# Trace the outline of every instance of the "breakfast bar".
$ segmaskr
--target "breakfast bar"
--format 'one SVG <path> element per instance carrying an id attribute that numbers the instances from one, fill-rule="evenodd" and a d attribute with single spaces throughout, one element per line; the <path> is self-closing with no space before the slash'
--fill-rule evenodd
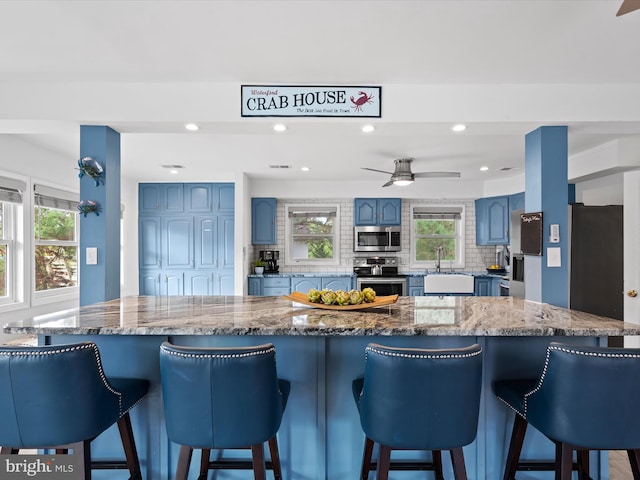
<path id="1" fill-rule="evenodd" d="M 159 345 L 164 341 L 190 346 L 222 346 L 255 345 L 271 342 L 275 345 L 278 374 L 291 382 L 291 392 L 278 436 L 284 478 L 289 480 L 358 479 L 364 438 L 351 390 L 351 381 L 364 373 L 364 347 L 371 342 L 392 346 L 428 348 L 460 347 L 478 343 L 483 347 L 483 388 L 477 439 L 463 450 L 470 480 L 501 479 L 514 415 L 492 393 L 493 381 L 540 375 L 547 344 L 552 341 L 586 345 L 606 345 L 609 336 L 640 335 L 638 325 L 511 297 L 401 297 L 391 305 L 348 311 L 325 310 L 296 303 L 280 297 L 238 296 L 132 296 L 6 324 L 4 333 L 37 335 L 40 344 L 63 344 L 89 340 L 98 344 L 106 375 L 147 378 L 151 383 L 150 394 L 131 414 L 145 480 L 166 480 L 173 477 L 179 448 L 166 439 L 159 375 Z M 530 428 L 523 449 L 523 457 L 548 460 L 554 457 L 554 444 Z M 95 456 L 120 455 L 116 429 L 94 440 Z M 591 478 L 602 480 L 609 479 L 606 454 L 591 453 Z M 238 472 L 220 472 L 216 478 L 226 479 L 247 478 Z M 526 472 L 522 479 L 549 478 L 549 472 Z M 446 479 L 451 477 L 451 465 L 447 455 L 443 456 Z M 94 478 L 116 478 L 114 472 L 94 472 Z M 405 472 L 401 479 L 425 478 L 423 474 Z M 192 478 L 197 478 L 197 468 L 192 468 Z"/>

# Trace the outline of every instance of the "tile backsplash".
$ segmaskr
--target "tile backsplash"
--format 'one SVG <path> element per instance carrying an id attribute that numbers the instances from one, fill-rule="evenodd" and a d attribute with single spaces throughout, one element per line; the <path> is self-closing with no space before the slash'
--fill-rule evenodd
<path id="1" fill-rule="evenodd" d="M 361 252 L 353 252 L 353 199 L 323 199 L 319 200 L 307 199 L 287 199 L 286 204 L 339 204 L 340 210 L 340 233 L 341 241 L 339 266 L 308 266 L 288 265 L 284 264 L 285 236 L 285 201 L 277 200 L 277 237 L 278 243 L 274 245 L 251 245 L 248 252 L 250 270 L 249 274 L 254 272 L 251 263 L 258 258 L 260 250 L 280 250 L 280 273 L 351 273 L 353 269 L 353 257 L 358 256 L 367 256 Z M 386 256 L 394 256 L 399 258 L 400 262 L 399 269 L 400 273 L 424 273 L 424 268 L 410 268 L 410 243 L 411 207 L 418 205 L 464 205 L 465 211 L 465 264 L 464 271 L 474 272 L 483 271 L 487 267 L 495 262 L 496 246 L 476 246 L 475 241 L 475 204 L 473 199 L 443 200 L 408 199 L 402 198 L 402 251 L 390 253 Z M 447 269 L 446 261 L 442 263 L 443 269 Z"/>

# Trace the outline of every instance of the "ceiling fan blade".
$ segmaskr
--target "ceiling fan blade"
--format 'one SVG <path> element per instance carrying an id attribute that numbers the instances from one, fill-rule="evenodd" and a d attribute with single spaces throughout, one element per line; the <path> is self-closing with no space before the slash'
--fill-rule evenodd
<path id="1" fill-rule="evenodd" d="M 616 16 L 620 16 L 631 12 L 640 9 L 640 0 L 624 0 L 619 9 L 616 15 Z"/>
<path id="2" fill-rule="evenodd" d="M 394 172 L 389 172 L 376 169 L 364 167 L 361 167 L 361 169 L 366 170 L 382 173 L 389 174 L 387 175 L 392 175 L 393 173 Z"/>
<path id="3" fill-rule="evenodd" d="M 413 173 L 414 177 L 419 178 L 456 178 L 460 177 L 460 172 L 421 172 L 419 173 Z"/>
<path id="4" fill-rule="evenodd" d="M 391 180 L 389 181 L 383 185 L 381 186 L 383 187 L 387 187 L 393 185 L 394 182 Z"/>

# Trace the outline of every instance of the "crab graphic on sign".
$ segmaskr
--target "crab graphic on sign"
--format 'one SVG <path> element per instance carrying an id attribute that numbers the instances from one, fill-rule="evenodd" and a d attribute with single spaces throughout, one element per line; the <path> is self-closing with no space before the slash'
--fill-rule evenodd
<path id="1" fill-rule="evenodd" d="M 354 108 L 356 112 L 361 112 L 363 105 L 374 103 L 371 101 L 375 98 L 373 95 L 369 95 L 363 91 L 358 92 L 359 97 L 356 99 L 351 95 L 350 99 L 353 104 L 354 105 L 350 108 Z"/>

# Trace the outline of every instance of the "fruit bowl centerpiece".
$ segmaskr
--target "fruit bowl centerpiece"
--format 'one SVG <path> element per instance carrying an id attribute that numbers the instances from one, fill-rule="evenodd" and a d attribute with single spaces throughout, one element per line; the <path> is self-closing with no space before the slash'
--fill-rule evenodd
<path id="1" fill-rule="evenodd" d="M 369 308 L 391 304 L 397 301 L 398 295 L 383 296 L 381 297 L 377 296 L 374 290 L 370 288 L 366 288 L 361 291 L 357 290 L 352 290 L 348 292 L 344 290 L 333 291 L 329 289 L 325 289 L 321 291 L 315 289 L 311 289 L 306 293 L 293 291 L 290 295 L 285 295 L 283 298 L 299 303 L 316 308 L 334 310 L 355 310 Z"/>

